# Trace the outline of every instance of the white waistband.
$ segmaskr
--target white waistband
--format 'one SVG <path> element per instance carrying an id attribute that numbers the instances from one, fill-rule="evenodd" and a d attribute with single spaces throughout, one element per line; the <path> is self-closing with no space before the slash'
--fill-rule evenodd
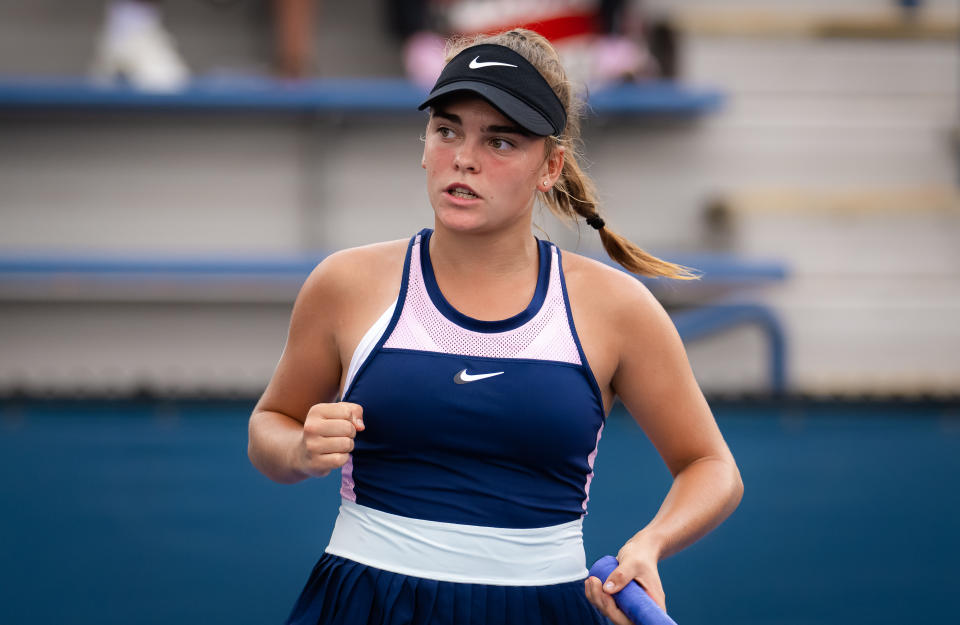
<path id="1" fill-rule="evenodd" d="M 336 524 L 326 552 L 384 570 L 424 578 L 462 583 L 521 586 L 544 585 L 581 580 L 587 576 L 582 539 L 582 519 L 554 526 L 527 529 L 487 527 L 421 520 L 386 513 L 342 499 Z"/>

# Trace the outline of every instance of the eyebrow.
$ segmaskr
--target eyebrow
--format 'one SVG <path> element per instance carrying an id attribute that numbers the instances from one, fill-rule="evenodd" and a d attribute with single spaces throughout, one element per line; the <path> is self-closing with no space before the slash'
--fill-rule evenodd
<path id="1" fill-rule="evenodd" d="M 533 135 L 524 129 L 516 125 L 491 125 L 483 128 L 483 131 L 488 133 L 509 134 L 513 134 L 528 137 Z M 433 116 L 445 119 L 459 125 L 463 125 L 460 117 L 443 109 L 437 108 L 432 111 Z"/>

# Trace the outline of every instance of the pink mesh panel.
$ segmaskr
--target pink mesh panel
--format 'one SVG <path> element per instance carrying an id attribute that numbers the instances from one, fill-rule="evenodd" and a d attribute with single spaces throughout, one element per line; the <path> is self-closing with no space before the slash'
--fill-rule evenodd
<path id="1" fill-rule="evenodd" d="M 542 307 L 530 320 L 518 328 L 498 333 L 482 333 L 463 328 L 446 318 L 434 305 L 425 286 L 420 261 L 420 246 L 422 237 L 418 236 L 412 249 L 406 297 L 399 321 L 383 347 L 495 358 L 520 358 L 582 364 L 570 327 L 563 296 L 557 251 L 552 246 L 548 289 Z"/>
<path id="2" fill-rule="evenodd" d="M 589 493 L 592 480 L 594 473 L 594 467 L 595 459 L 597 454 L 602 433 L 605 423 L 600 426 L 598 431 L 596 444 L 594 450 L 588 455 L 588 464 L 590 471 L 587 476 L 585 487 L 585 498 L 582 505 L 582 508 L 585 514 L 587 509 L 587 504 L 589 500 Z"/>
<path id="3" fill-rule="evenodd" d="M 352 453 L 346 464 L 344 464 L 341 470 L 341 485 L 340 494 L 343 499 L 353 502 L 356 502 L 356 495 L 354 489 L 355 485 L 352 476 Z"/>

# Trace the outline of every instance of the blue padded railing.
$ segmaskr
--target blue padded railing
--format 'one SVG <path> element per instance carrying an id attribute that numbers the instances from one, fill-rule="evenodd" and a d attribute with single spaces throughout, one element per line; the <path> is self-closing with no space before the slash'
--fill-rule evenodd
<path id="1" fill-rule="evenodd" d="M 782 262 L 775 260 L 767 260 L 747 259 L 727 253 L 715 253 L 701 252 L 699 253 L 679 253 L 667 255 L 670 261 L 693 269 L 702 274 L 701 281 L 709 284 L 728 283 L 744 286 L 780 281 L 788 277 L 788 271 Z M 639 278 L 649 286 L 655 289 L 658 279 Z M 616 268 L 621 267 L 603 256 L 596 259 Z"/>
<path id="2" fill-rule="evenodd" d="M 132 273 L 147 275 L 164 273 L 193 274 L 295 274 L 302 279 L 321 261 L 326 257 L 328 253 L 318 252 L 288 255 L 196 256 L 170 257 L 166 256 L 88 255 L 41 253 L 0 254 L 0 274 L 44 274 L 65 273 L 90 276 L 100 274 L 105 277 L 113 274 Z M 780 261 L 746 259 L 723 253 L 667 254 L 671 262 L 692 267 L 703 273 L 700 282 L 713 284 L 720 282 L 744 285 L 784 280 L 789 273 Z M 595 259 L 617 268 L 621 267 L 604 256 Z M 641 277 L 642 281 L 655 288 L 658 279 Z"/>
<path id="3" fill-rule="evenodd" d="M 0 255 L 0 277 L 21 276 L 29 275 L 40 279 L 56 275 L 72 275 L 79 277 L 109 279 L 124 275 L 135 275 L 148 279 L 152 276 L 174 274 L 186 278 L 193 276 L 224 277 L 235 275 L 259 275 L 265 277 L 295 277 L 302 281 L 315 266 L 325 258 L 327 254 L 279 256 L 246 256 L 194 257 L 102 256 L 38 255 L 28 253 L 20 255 Z"/>
<path id="4" fill-rule="evenodd" d="M 282 292 L 291 296 L 325 254 L 319 253 L 287 256 L 195 258 L 95 257 L 20 255 L 0 255 L 0 297 L 25 285 L 34 290 L 45 286 L 62 293 L 65 285 L 71 286 L 73 292 L 86 293 L 92 291 L 90 287 L 108 285 L 122 291 L 159 285 L 181 285 L 194 288 L 210 285 L 241 285 L 254 289 L 264 285 L 283 286 Z M 766 335 L 769 352 L 769 379 L 772 392 L 781 393 L 787 389 L 786 342 L 784 332 L 773 311 L 763 305 L 727 297 L 719 300 L 698 301 L 695 308 L 674 311 L 671 315 L 682 340 L 691 341 L 743 324 L 757 324 Z M 695 268 L 704 274 L 699 281 L 682 283 L 670 282 L 672 294 L 682 288 L 721 287 L 727 291 L 782 280 L 788 276 L 787 269 L 779 262 L 749 260 L 721 254 L 694 254 L 690 255 L 667 255 L 671 261 Z M 656 293 L 664 283 L 660 280 L 641 278 Z M 608 259 L 598 259 L 619 268 Z"/>
<path id="5" fill-rule="evenodd" d="M 319 79 L 303 81 L 286 81 L 264 77 L 198 78 L 181 91 L 167 94 L 139 91 L 123 84 L 101 84 L 79 77 L 56 78 L 0 76 L 0 109 L 61 109 L 147 110 L 301 112 L 373 113 L 414 114 L 426 94 L 426 90 L 404 79 L 392 78 L 364 79 Z M 695 88 L 671 82 L 651 82 L 625 85 L 597 90 L 589 97 L 589 110 L 598 115 L 615 114 L 645 115 L 650 114 L 679 115 L 695 115 L 717 110 L 723 104 L 723 95 L 715 89 Z"/>
<path id="6" fill-rule="evenodd" d="M 719 303 L 715 302 L 699 308 L 675 312 L 670 315 L 683 341 L 690 341 L 721 332 L 733 327 L 745 324 L 754 324 L 760 327 L 767 339 L 770 389 L 777 394 L 783 394 L 787 388 L 786 353 L 786 339 L 781 323 L 772 310 L 763 305 L 754 303 L 729 301 Z"/>

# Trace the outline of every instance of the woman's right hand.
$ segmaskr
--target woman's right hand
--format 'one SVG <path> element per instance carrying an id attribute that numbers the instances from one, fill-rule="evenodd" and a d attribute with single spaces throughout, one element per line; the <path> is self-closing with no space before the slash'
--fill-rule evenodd
<path id="1" fill-rule="evenodd" d="M 304 421 L 301 439 L 295 451 L 293 463 L 295 469 L 306 475 L 314 477 L 324 477 L 332 471 L 346 464 L 354 447 L 354 440 L 357 432 L 365 429 L 363 421 L 363 409 L 359 404 L 344 402 L 315 404 L 310 408 Z"/>

